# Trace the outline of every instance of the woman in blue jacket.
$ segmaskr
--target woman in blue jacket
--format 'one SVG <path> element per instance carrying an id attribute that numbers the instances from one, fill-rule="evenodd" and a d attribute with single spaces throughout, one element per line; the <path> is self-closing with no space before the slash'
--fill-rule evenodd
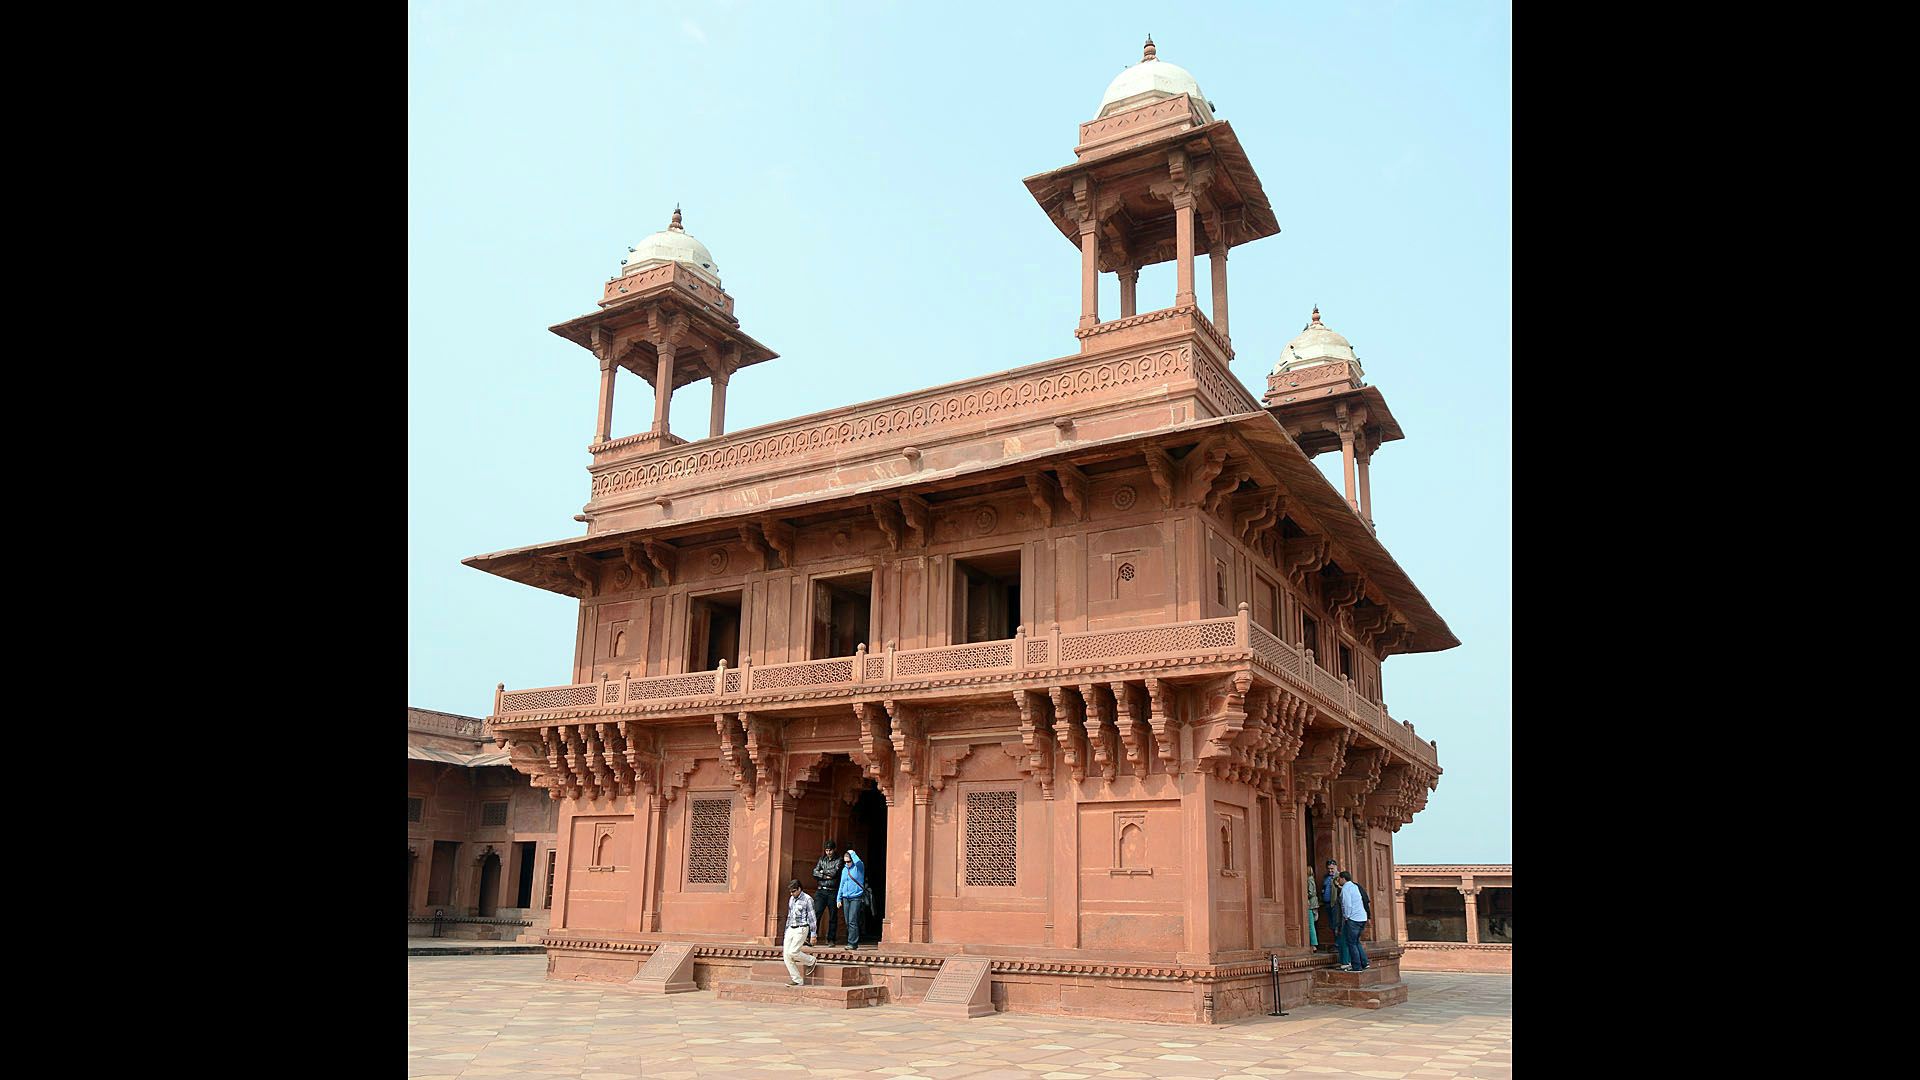
<path id="1" fill-rule="evenodd" d="M 862 925 L 868 916 L 869 904 L 865 878 L 865 865 L 854 850 L 850 848 L 846 851 L 836 902 L 842 913 L 842 920 L 847 928 L 847 949 L 860 948 Z"/>

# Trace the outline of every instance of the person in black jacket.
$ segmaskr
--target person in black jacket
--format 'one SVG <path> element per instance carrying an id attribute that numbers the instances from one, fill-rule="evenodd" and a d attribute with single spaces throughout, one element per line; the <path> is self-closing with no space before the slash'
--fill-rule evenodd
<path id="1" fill-rule="evenodd" d="M 833 942 L 837 938 L 840 925 L 840 909 L 835 901 L 839 886 L 843 863 L 834 840 L 828 839 L 824 846 L 824 853 L 817 861 L 811 873 L 818 884 L 813 896 L 817 927 L 822 941 Z"/>

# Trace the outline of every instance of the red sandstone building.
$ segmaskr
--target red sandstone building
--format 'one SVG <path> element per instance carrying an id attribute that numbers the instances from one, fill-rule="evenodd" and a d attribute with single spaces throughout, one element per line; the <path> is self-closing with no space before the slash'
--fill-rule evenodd
<path id="1" fill-rule="evenodd" d="M 592 312 L 552 328 L 594 354 L 602 372 L 585 535 L 471 558 L 467 565 L 581 600 L 571 685 L 497 692 L 494 738 L 559 807 L 557 883 L 547 944 L 550 977 L 754 995 L 753 968 L 777 957 L 787 879 L 803 879 L 829 836 L 868 859 L 882 915 L 880 946 L 818 988 L 839 1004 L 948 1002 L 935 977 L 972 973 L 958 1006 L 1205 1023 L 1269 1011 L 1269 954 L 1278 956 L 1282 1000 L 1404 1001 L 1392 904 L 1375 904 L 1373 972 L 1345 977 L 1307 943 L 1307 866 L 1335 856 L 1379 899 L 1392 890 L 1394 832 L 1423 807 L 1440 774 L 1436 747 L 1385 710 L 1383 658 L 1459 644 L 1373 533 L 1367 472 L 1373 450 L 1403 436 L 1345 340 L 1312 318 L 1255 399 L 1228 370 L 1227 251 L 1280 230 L 1249 156 L 1186 71 L 1158 59 L 1148 54 L 1114 81 L 1067 165 L 1024 181 L 1051 223 L 1079 250 L 1083 288 L 1075 354 L 742 432 L 724 432 L 725 387 L 738 371 L 776 355 L 742 330 L 711 254 L 674 222 L 634 248 Z M 621 438 L 612 431 L 614 372 L 623 366 L 655 387 L 650 428 Z M 704 377 L 715 384 L 707 436 L 689 441 L 670 429 L 671 390 Z M 1138 268 L 1173 260 L 1177 289 L 1166 306 L 1140 308 Z M 1097 275 L 1112 272 L 1122 284 L 1118 317 L 1100 317 Z M 1331 486 L 1309 457 L 1339 450 L 1344 491 Z M 1196 295 L 1196 256 L 1212 273 L 1208 309 Z"/>
<path id="2" fill-rule="evenodd" d="M 408 936 L 507 939 L 546 928 L 556 865 L 556 806 L 548 792 L 535 789 L 508 762 L 508 754 L 489 744 L 482 719 L 411 707 L 407 711 L 407 794 Z"/>

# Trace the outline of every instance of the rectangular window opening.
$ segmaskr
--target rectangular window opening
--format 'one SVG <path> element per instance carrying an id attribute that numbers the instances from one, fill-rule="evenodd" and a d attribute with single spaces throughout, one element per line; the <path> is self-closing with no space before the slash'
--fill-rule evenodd
<path id="1" fill-rule="evenodd" d="M 508 803 L 503 801 L 485 803 L 482 805 L 481 822 L 482 827 L 498 827 L 507 825 L 508 813 Z"/>
<path id="2" fill-rule="evenodd" d="M 1303 649 L 1312 651 L 1317 662 L 1324 665 L 1325 661 L 1319 642 L 1319 627 L 1317 621 L 1310 616 L 1302 613 L 1302 636 L 1301 645 Z"/>
<path id="3" fill-rule="evenodd" d="M 954 626 L 952 639 L 955 644 L 1013 639 L 1021 621 L 1022 548 L 1008 551 L 955 560 Z"/>
<path id="4" fill-rule="evenodd" d="M 545 894 L 542 905 L 543 909 L 551 909 L 552 905 L 557 859 L 557 849 L 549 851 L 546 870 Z"/>
<path id="5" fill-rule="evenodd" d="M 407 822 L 412 823 L 422 822 L 424 798 L 409 796 L 407 800 Z"/>
<path id="6" fill-rule="evenodd" d="M 813 619 L 809 653 L 810 660 L 854 656 L 861 644 L 866 644 L 871 652 L 873 647 L 870 637 L 874 574 L 870 569 L 838 577 L 814 579 Z"/>
<path id="7" fill-rule="evenodd" d="M 710 671 L 718 668 L 723 659 L 729 668 L 739 667 L 743 596 L 740 591 L 694 597 L 689 602 L 689 643 L 688 654 L 690 671 Z"/>
<path id="8" fill-rule="evenodd" d="M 531 908 L 535 876 L 536 842 L 516 842 L 518 861 L 518 877 L 516 893 L 516 907 L 523 909 Z"/>

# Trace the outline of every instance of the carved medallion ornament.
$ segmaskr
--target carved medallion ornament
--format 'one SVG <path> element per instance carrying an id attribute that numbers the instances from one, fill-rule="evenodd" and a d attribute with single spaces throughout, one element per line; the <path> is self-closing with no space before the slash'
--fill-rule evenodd
<path id="1" fill-rule="evenodd" d="M 1137 501 L 1137 490 L 1131 485 L 1123 485 L 1113 492 L 1112 501 L 1115 508 L 1124 511 L 1131 509 Z"/>
<path id="2" fill-rule="evenodd" d="M 972 518 L 974 531 L 978 535 L 986 535 L 991 533 L 997 528 L 999 521 L 999 516 L 996 508 L 990 505 L 982 505 L 973 512 Z"/>
<path id="3" fill-rule="evenodd" d="M 832 539 L 832 545 L 836 551 L 843 551 L 847 549 L 851 541 L 850 533 L 844 530 L 833 532 Z"/>
<path id="4" fill-rule="evenodd" d="M 727 548 L 719 548 L 712 551 L 707 558 L 707 567 L 710 575 L 717 576 L 726 573 L 730 560 L 730 554 Z"/>
<path id="5" fill-rule="evenodd" d="M 626 567 L 622 566 L 615 569 L 612 575 L 612 584 L 614 589 L 621 590 L 628 588 L 632 580 L 632 571 Z"/>

